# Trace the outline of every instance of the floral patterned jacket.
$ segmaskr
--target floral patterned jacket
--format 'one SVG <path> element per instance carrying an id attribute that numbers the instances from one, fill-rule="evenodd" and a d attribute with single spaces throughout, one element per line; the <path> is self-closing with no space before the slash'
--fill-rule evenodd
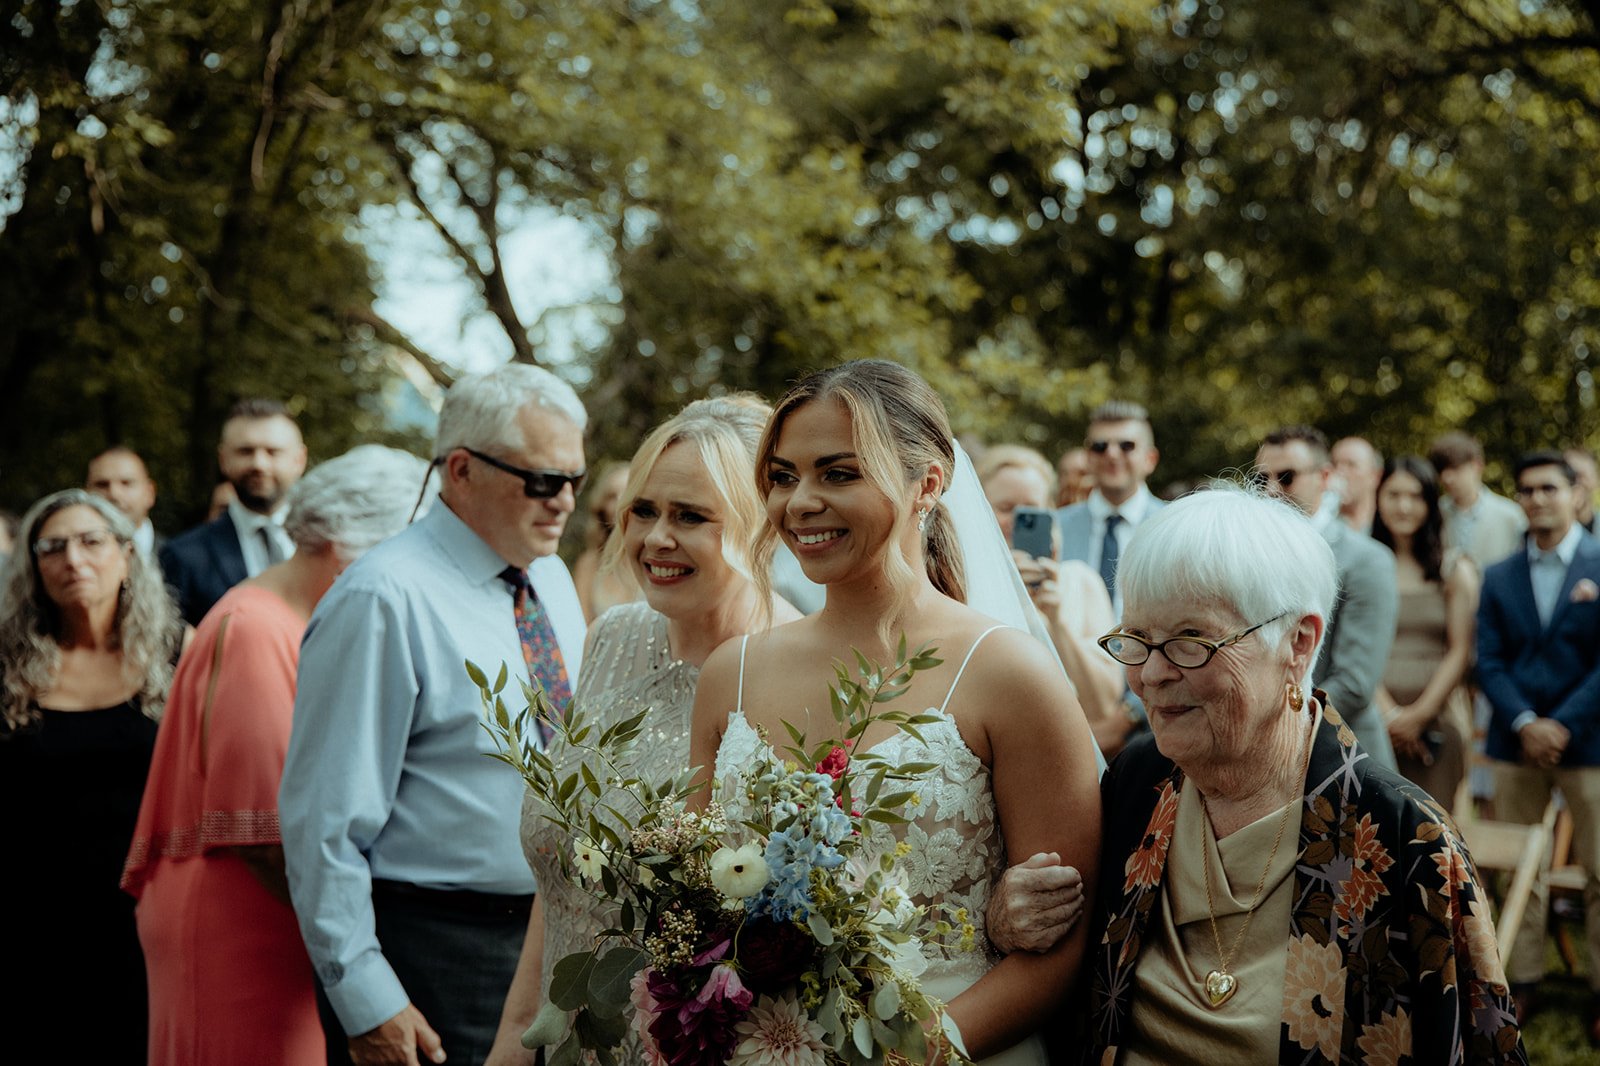
<path id="1" fill-rule="evenodd" d="M 1356 748 L 1354 734 L 1334 711 L 1326 709 L 1311 752 L 1295 873 L 1278 1062 L 1298 1066 L 1329 1064 L 1527 1063 L 1483 891 L 1464 843 L 1448 814 L 1421 789 L 1375 764 Z M 1112 1063 L 1126 1034 L 1143 936 L 1161 893 L 1183 774 L 1146 738 L 1127 749 L 1108 769 L 1102 783 L 1106 818 L 1093 965 L 1091 1015 L 1085 1063 Z"/>

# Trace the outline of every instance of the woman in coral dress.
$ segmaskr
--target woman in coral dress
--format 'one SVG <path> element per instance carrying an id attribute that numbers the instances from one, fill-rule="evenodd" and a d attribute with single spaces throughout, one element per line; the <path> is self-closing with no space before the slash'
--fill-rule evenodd
<path id="1" fill-rule="evenodd" d="M 294 488 L 286 528 L 298 547 L 295 556 L 230 591 L 204 618 L 177 669 L 121 883 L 138 901 L 136 917 L 148 973 L 150 1009 L 149 1062 L 163 1066 L 202 1064 L 313 1066 L 325 1062 L 325 1043 L 315 1004 L 313 973 L 288 899 L 277 813 L 277 793 L 289 737 L 300 640 L 315 605 L 345 566 L 373 544 L 403 527 L 426 466 L 420 459 L 392 449 L 366 445 L 315 469 Z"/>

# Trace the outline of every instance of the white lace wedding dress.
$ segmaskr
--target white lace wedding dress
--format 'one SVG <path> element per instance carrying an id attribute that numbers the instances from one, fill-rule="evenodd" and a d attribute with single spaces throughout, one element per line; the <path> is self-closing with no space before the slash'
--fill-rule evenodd
<path id="1" fill-rule="evenodd" d="M 985 936 L 985 915 L 992 887 L 1008 864 L 987 769 L 966 745 L 945 708 L 973 654 L 991 628 L 974 641 L 941 707 L 928 709 L 941 720 L 919 728 L 924 743 L 901 731 L 870 749 L 894 763 L 929 762 L 937 765 L 917 783 L 917 802 L 903 812 L 912 820 L 903 826 L 863 821 L 864 853 L 869 865 L 904 841 L 911 845 L 909 853 L 895 861 L 914 903 L 950 915 L 963 908 L 977 933 L 972 951 L 959 948 L 959 930 L 943 942 L 923 945 L 930 964 L 921 979 L 925 992 L 947 1002 L 982 978 L 1000 959 Z M 771 749 L 745 718 L 742 707 L 746 638 L 741 648 L 738 705 L 731 714 L 718 750 L 715 771 L 729 815 L 735 820 L 750 813 L 739 809 L 742 790 L 725 785 Z M 1020 1044 L 980 1061 L 988 1066 L 1044 1066 L 1048 1061 L 1041 1038 L 1031 1037 Z"/>

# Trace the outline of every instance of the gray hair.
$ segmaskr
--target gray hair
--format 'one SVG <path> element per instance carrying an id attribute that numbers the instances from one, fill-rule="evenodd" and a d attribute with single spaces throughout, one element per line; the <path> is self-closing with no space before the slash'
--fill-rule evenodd
<path id="1" fill-rule="evenodd" d="M 486 373 L 463 377 L 450 387 L 442 404 L 434 453 L 436 462 L 457 448 L 489 449 L 503 447 L 522 448 L 526 443 L 516 421 L 517 412 L 531 403 L 567 417 L 580 431 L 586 428 L 588 414 L 572 387 L 549 371 L 539 367 L 513 362 Z"/>
<path id="2" fill-rule="evenodd" d="M 405 527 L 416 500 L 416 487 L 429 467 L 425 461 L 407 452 L 371 443 L 357 447 L 340 456 L 317 465 L 291 488 L 285 530 L 298 547 L 317 550 L 329 545 L 343 561 L 351 561 Z"/>
<path id="3" fill-rule="evenodd" d="M 36 699 L 55 686 L 59 664 L 60 612 L 46 594 L 33 549 L 40 529 L 50 517 L 69 507 L 86 506 L 100 515 L 120 545 L 131 545 L 134 531 L 130 520 L 109 501 L 81 489 L 69 489 L 47 496 L 35 503 L 22 519 L 18 540 L 0 576 L 0 719 L 6 732 L 22 728 L 38 718 Z M 128 553 L 128 575 L 119 598 L 111 645 L 122 653 L 124 675 L 139 682 L 136 698 L 143 713 L 153 719 L 160 718 L 171 681 L 173 665 L 185 628 L 157 567 L 135 549 Z"/>
<path id="4" fill-rule="evenodd" d="M 1299 510 L 1264 493 L 1231 483 L 1219 483 L 1210 491 L 1192 494 L 1161 509 L 1138 526 L 1119 563 L 1116 582 L 1130 614 L 1147 602 L 1209 602 L 1230 605 L 1249 625 L 1283 614 L 1280 620 L 1262 628 L 1261 640 L 1279 646 L 1301 616 L 1316 615 L 1324 621 L 1324 638 L 1338 592 L 1337 567 L 1329 544 Z M 1308 688 L 1321 641 L 1308 662 L 1302 685 Z"/>

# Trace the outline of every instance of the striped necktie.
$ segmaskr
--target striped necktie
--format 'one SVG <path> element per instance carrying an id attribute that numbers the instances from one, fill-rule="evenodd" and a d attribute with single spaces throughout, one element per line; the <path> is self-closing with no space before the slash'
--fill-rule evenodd
<path id="1" fill-rule="evenodd" d="M 515 621 L 531 683 L 543 690 L 556 716 L 563 717 L 571 698 L 571 687 L 566 667 L 552 624 L 530 583 L 526 572 L 509 566 L 499 575 L 513 591 Z M 542 741 L 547 747 L 553 733 L 550 724 L 540 718 L 538 726 Z"/>

